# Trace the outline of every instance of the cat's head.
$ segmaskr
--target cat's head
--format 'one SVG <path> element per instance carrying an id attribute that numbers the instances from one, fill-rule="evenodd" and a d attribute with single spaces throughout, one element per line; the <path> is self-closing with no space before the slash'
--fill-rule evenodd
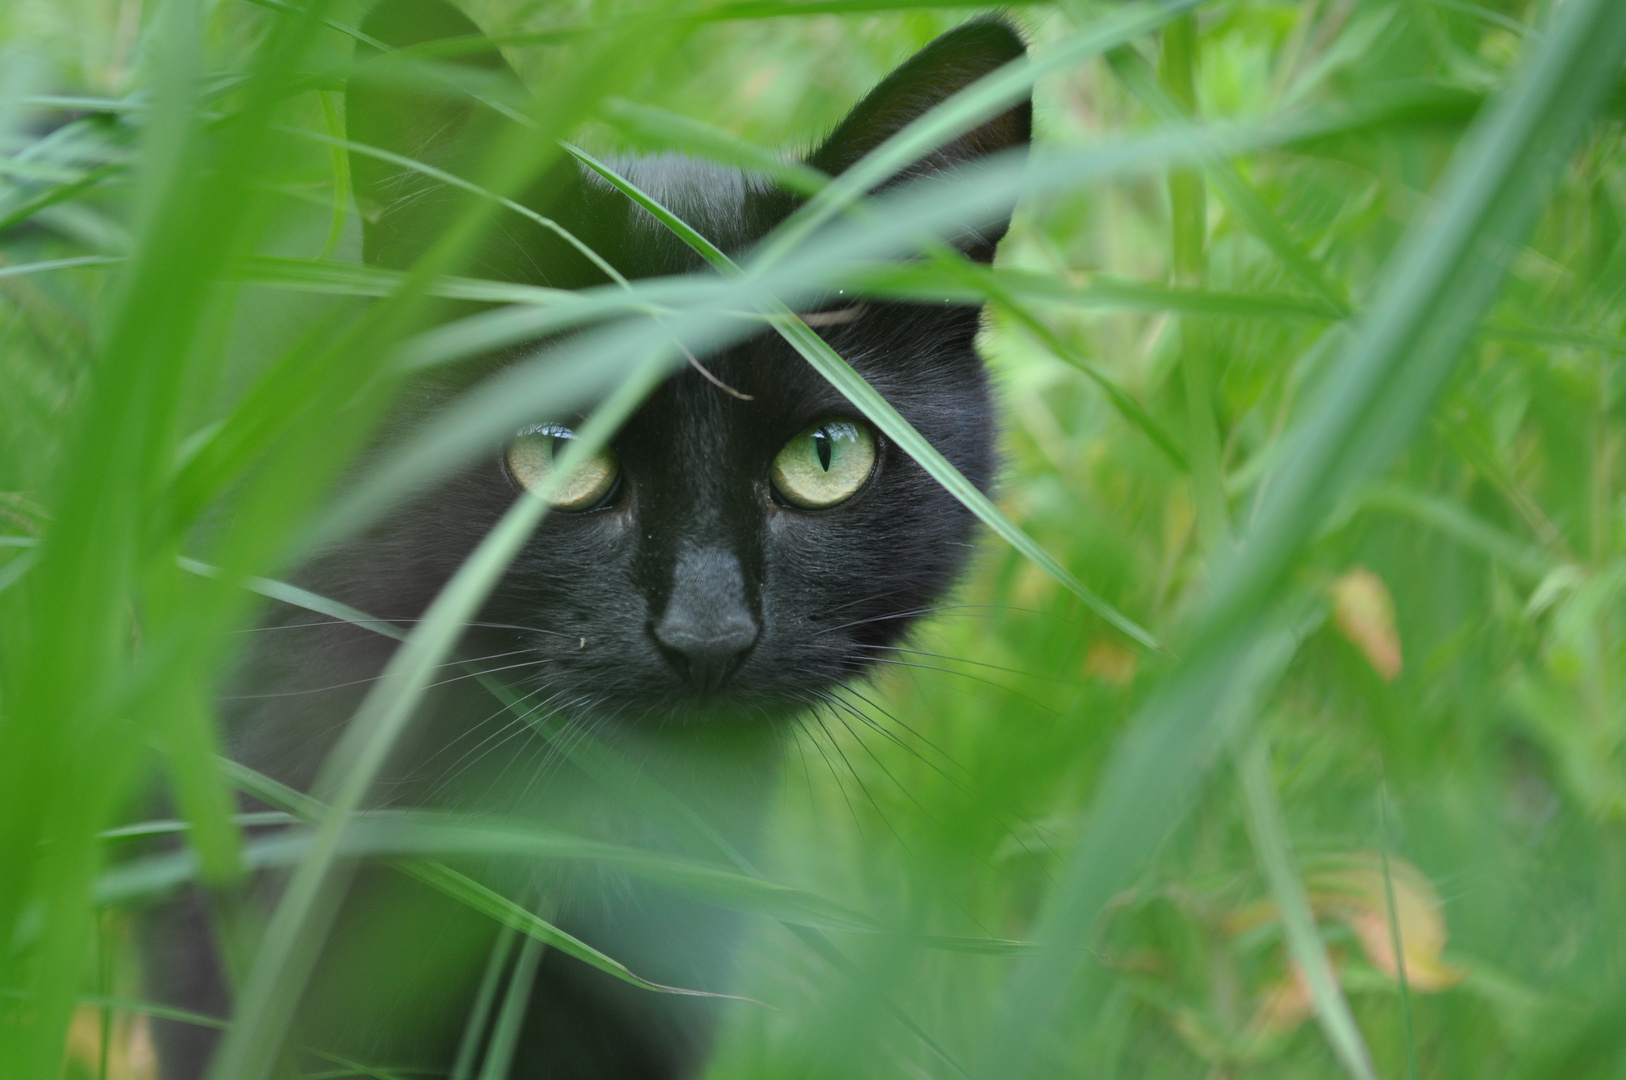
<path id="1" fill-rule="evenodd" d="M 488 652 L 510 652 L 511 676 L 548 700 L 599 714 L 668 720 L 736 712 L 783 714 L 870 667 L 951 586 L 968 553 L 974 521 L 966 509 L 884 436 L 773 332 L 709 355 L 664 382 L 565 491 L 487 603 L 482 620 L 516 629 L 488 631 Z M 967 304 L 868 302 L 826 310 L 814 321 L 820 334 L 973 482 L 985 489 L 993 479 L 995 430 L 988 381 L 974 346 L 981 310 Z M 346 574 L 349 594 L 382 613 L 413 616 L 517 496 L 550 468 L 554 449 L 572 436 L 568 418 L 540 418 L 500 450 L 387 522 Z M 1024 53 L 1022 38 L 1003 20 L 983 18 L 942 35 L 879 84 L 805 161 L 835 175 L 940 101 Z M 350 139 L 468 176 L 510 120 L 468 97 L 357 77 L 346 100 Z M 704 271 L 705 265 L 681 240 L 599 177 L 566 158 L 520 199 L 591 246 L 628 278 Z M 729 253 L 742 257 L 800 203 L 763 178 L 688 158 L 617 159 L 615 167 Z M 463 193 L 374 156 L 351 155 L 367 261 L 398 268 L 410 265 L 457 214 Z M 483 276 L 570 289 L 605 282 L 605 275 L 559 236 L 519 214 L 504 212 L 477 246 L 468 271 Z M 479 42 L 474 24 L 438 0 L 387 0 L 362 26 L 368 36 L 397 48 L 448 38 Z M 1025 101 L 908 167 L 888 184 L 949 171 L 984 156 L 1026 147 L 1031 109 Z M 459 52 L 467 71 L 509 88 L 519 84 L 494 48 Z M 989 262 L 1008 220 L 955 241 L 969 258 Z"/>

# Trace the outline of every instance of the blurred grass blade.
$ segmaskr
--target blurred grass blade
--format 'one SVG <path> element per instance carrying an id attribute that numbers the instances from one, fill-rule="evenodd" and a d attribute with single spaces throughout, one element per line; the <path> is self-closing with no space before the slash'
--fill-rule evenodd
<path id="1" fill-rule="evenodd" d="M 696 354 L 721 348 L 757 331 L 763 312 L 818 299 L 858 272 L 873 271 L 874 261 L 895 258 L 929 241 L 945 223 L 999 217 L 1020 195 L 1077 187 L 1104 178 L 1136 175 L 1187 158 L 1193 153 L 1189 131 L 1171 130 L 1083 149 L 992 159 L 948 180 L 913 181 L 873 201 L 874 213 L 824 229 L 781 263 L 764 267 L 752 263 L 738 279 L 698 280 L 680 315 L 649 326 L 612 326 L 542 346 L 530 360 L 518 362 L 463 399 L 406 443 L 393 447 L 384 466 L 352 490 L 305 536 L 306 545 L 319 545 L 358 529 L 394 500 L 430 485 L 525 421 L 532 422 L 550 409 L 578 409 L 612 386 L 628 365 L 677 339 Z M 265 435 L 254 430 L 261 403 L 245 396 L 232 421 L 249 432 L 187 464 L 196 505 L 223 485 L 223 476 L 244 468 Z M 1212 132 L 1212 138 L 1231 149 L 1281 145 L 1346 123 L 1343 119 L 1316 115 Z M 537 390 L 539 373 L 549 371 L 561 393 L 558 397 Z M 269 380 L 267 394 L 287 398 L 289 379 Z M 404 305 L 403 293 L 395 293 L 390 302 Z M 349 343 L 360 329 L 339 339 Z"/>
<path id="2" fill-rule="evenodd" d="M 1316 1015 L 1338 1060 L 1353 1080 L 1378 1080 L 1369 1051 L 1342 992 L 1317 925 L 1304 884 L 1296 871 L 1286 828 L 1282 820 L 1267 747 L 1262 736 L 1255 734 L 1246 739 L 1235 754 L 1249 834 L 1285 927 L 1290 954 L 1307 982 Z"/>
<path id="3" fill-rule="evenodd" d="M 120 264 L 128 261 L 127 257 L 112 255 L 92 255 L 88 256 L 76 256 L 0 267 L 0 278 L 27 275 L 63 269 Z"/>
<path id="4" fill-rule="evenodd" d="M 727 998 L 735 1000 L 748 1000 L 729 995 L 656 983 L 638 976 L 620 962 L 583 942 L 476 881 L 439 864 L 412 861 L 398 864 L 404 872 L 527 936 L 530 942 L 554 947 L 621 981 L 648 991 L 685 996 Z"/>
<path id="5" fill-rule="evenodd" d="M 29 220 L 41 211 L 50 207 L 76 198 L 108 177 L 120 171 L 122 166 L 109 164 L 93 169 L 77 179 L 57 185 L 27 198 L 11 209 L 0 214 L 0 233 Z"/>
<path id="6" fill-rule="evenodd" d="M 1284 319 L 1339 320 L 1340 312 L 1324 302 L 1283 293 L 1237 292 L 1124 279 L 1102 274 L 1076 275 L 1077 281 L 1055 275 L 1008 268 L 995 269 L 969 263 L 952 268 L 924 263 L 903 263 L 861 272 L 852 279 L 869 294 L 892 298 L 976 303 L 1004 294 L 1028 304 L 1150 312 L 1169 312 L 1230 318 L 1280 321 Z"/>
<path id="7" fill-rule="evenodd" d="M 1163 648 L 1157 639 L 1095 593 L 1020 529 L 831 348 L 807 323 L 782 303 L 776 303 L 773 324 L 783 337 L 827 380 L 948 491 L 1005 540 L 1078 597 L 1097 614 L 1132 639 L 1155 651 Z M 732 277 L 742 272 L 723 251 L 644 191 L 606 165 L 576 147 L 566 149 L 659 220 L 712 265 Z"/>
<path id="8" fill-rule="evenodd" d="M 1257 191 L 1224 156 L 1216 153 L 1200 154 L 1204 173 L 1232 210 L 1250 229 L 1296 276 L 1342 315 L 1350 314 L 1349 301 L 1343 290 L 1333 283 L 1319 263 L 1303 249 L 1266 205 Z M 1185 112 L 1159 83 L 1145 58 L 1128 45 L 1108 53 L 1109 65 L 1129 89 L 1165 124 L 1178 124 L 1187 119 Z"/>
<path id="9" fill-rule="evenodd" d="M 1211 702 L 1234 700 L 1253 678 L 1277 588 L 1333 503 L 1403 447 L 1419 425 L 1500 282 L 1509 249 L 1523 237 L 1575 141 L 1619 71 L 1626 52 L 1626 6 L 1611 0 L 1572 0 L 1556 10 L 1552 27 L 1504 97 L 1471 131 L 1441 181 L 1435 213 L 1406 237 L 1393 257 L 1372 310 L 1313 406 L 1285 440 L 1280 469 L 1242 546 L 1216 569 L 1212 597 L 1195 618 L 1191 655 L 1146 702 L 1108 766 L 1086 835 L 1048 901 L 1036 936 L 1049 950 L 1020 966 L 979 1059 L 979 1077 L 1019 1078 L 1032 1074 L 1039 1037 L 1065 1000 L 1097 1004 L 1103 973 L 1083 961 L 1098 915 L 1111 897 L 1131 884 L 1160 839 L 1194 797 L 1211 763 L 1180 748 L 1208 742 L 1217 722 Z M 1158 768 L 1148 747 L 1161 747 L 1180 768 Z"/>
<path id="10" fill-rule="evenodd" d="M 532 936 L 523 944 L 510 976 L 508 985 L 479 1075 L 480 1080 L 505 1080 L 509 1073 L 544 949 L 544 942 Z"/>
<path id="11" fill-rule="evenodd" d="M 1405 516 L 1429 526 L 1465 546 L 1477 550 L 1515 575 L 1532 583 L 1538 582 L 1558 566 L 1558 562 L 1538 545 L 1523 540 L 1485 521 L 1457 503 L 1393 485 L 1382 485 L 1362 491 L 1354 503 L 1358 509 L 1382 511 Z"/>

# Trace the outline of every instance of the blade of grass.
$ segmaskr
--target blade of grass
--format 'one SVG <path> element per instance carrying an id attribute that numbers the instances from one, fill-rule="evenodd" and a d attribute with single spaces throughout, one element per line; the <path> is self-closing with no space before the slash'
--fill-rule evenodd
<path id="1" fill-rule="evenodd" d="M 1171 312 L 1229 318 L 1277 321 L 1285 319 L 1339 320 L 1339 313 L 1322 302 L 1280 293 L 1243 293 L 1130 280 L 1099 274 L 1082 275 L 1075 281 L 1049 274 L 1005 268 L 994 269 L 968 263 L 951 269 L 937 265 L 905 263 L 857 274 L 852 281 L 869 295 L 901 299 L 946 300 L 973 303 L 1005 294 L 1024 303 L 1150 312 Z"/>
<path id="2" fill-rule="evenodd" d="M 512 954 L 517 932 L 511 926 L 503 925 L 494 943 L 464 1029 L 450 1075 L 450 1080 L 472 1080 L 474 1067 L 478 1058 L 496 996 L 498 984 Z"/>
<path id="3" fill-rule="evenodd" d="M 1201 320 L 1185 319 L 1180 321 L 1180 365 L 1185 402 L 1190 479 L 1202 549 L 1210 555 L 1220 551 L 1230 534 L 1229 506 L 1226 497 L 1214 392 L 1216 378 L 1210 330 Z M 1186 287 L 1201 287 L 1207 272 L 1207 190 L 1200 171 L 1177 167 L 1168 175 L 1171 227 L 1171 277 Z M 1196 115 L 1194 75 L 1200 44 L 1195 15 L 1187 14 L 1168 23 L 1161 31 L 1160 93 L 1165 90 L 1180 119 Z"/>
<path id="4" fill-rule="evenodd" d="M 77 256 L 0 267 L 0 278 L 27 275 L 64 269 L 94 266 L 102 266 L 126 263 L 129 259 L 124 256 L 99 255 Z"/>
<path id="5" fill-rule="evenodd" d="M 933 240 L 933 230 L 962 225 L 969 219 L 995 220 L 1022 194 L 1076 187 L 1102 177 L 1137 175 L 1184 159 L 1192 153 L 1190 133 L 1171 130 L 1110 144 L 1045 154 L 990 160 L 948 180 L 915 181 L 874 200 L 874 214 L 820 231 L 794 256 L 769 267 L 747 266 L 743 275 L 696 288 L 682 314 L 651 328 L 607 328 L 591 347 L 582 338 L 544 346 L 529 360 L 516 365 L 389 454 L 387 466 L 351 492 L 307 534 L 305 543 L 319 545 L 360 527 L 391 501 L 434 482 L 518 425 L 556 405 L 536 382 L 541 372 L 557 364 L 582 378 L 576 385 L 589 399 L 616 375 L 605 366 L 598 382 L 576 365 L 590 367 L 593 350 L 625 360 L 680 339 L 695 354 L 720 348 L 754 332 L 764 310 L 771 319 L 777 306 L 817 301 L 859 271 L 873 272 L 873 261 L 894 258 Z M 1212 138 L 1234 150 L 1286 143 L 1345 124 L 1345 119 L 1321 113 L 1213 132 Z M 261 437 L 255 434 L 219 454 L 239 462 Z M 258 410 L 245 398 L 240 425 L 251 428 Z M 273 392 L 286 398 L 298 383 L 272 379 Z M 214 491 L 222 482 L 213 478 L 194 481 L 203 492 Z M 196 467 L 205 477 L 222 467 L 210 460 Z"/>
<path id="6" fill-rule="evenodd" d="M 105 179 L 122 171 L 123 166 L 110 164 L 98 167 L 69 182 L 58 184 L 23 201 L 9 211 L 0 215 L 0 233 L 29 220 L 42 210 L 73 199 L 101 183 Z"/>
<path id="7" fill-rule="evenodd" d="M 940 950 L 990 955 L 1016 955 L 1031 950 L 1026 943 L 1000 938 L 909 934 L 877 918 L 814 894 L 711 864 L 646 849 L 604 842 L 510 820 L 470 818 L 424 811 L 373 811 L 347 825 L 337 848 L 347 858 L 388 858 L 393 866 L 506 925 L 519 921 L 543 934 L 560 950 L 643 988 L 668 989 L 629 974 L 623 966 L 580 944 L 556 926 L 544 930 L 526 910 L 432 858 L 488 857 L 583 862 L 619 870 L 639 879 L 668 886 L 741 913 L 773 918 L 788 925 L 906 938 Z M 100 875 L 96 889 L 97 902 L 104 906 L 124 906 L 157 898 L 199 878 L 199 860 L 194 852 L 175 851 L 134 859 Z M 319 824 L 327 809 L 316 801 L 234 763 L 221 765 L 238 788 L 303 820 Z M 300 831 L 252 841 L 245 847 L 244 866 L 257 870 L 294 866 L 311 850 L 312 836 Z M 120 837 L 159 835 L 187 830 L 185 822 L 155 822 L 102 834 Z M 259 824 L 286 823 L 287 813 L 233 818 Z"/>
<path id="8" fill-rule="evenodd" d="M 1510 572 L 1532 584 L 1539 582 L 1558 565 L 1557 560 L 1538 545 L 1525 541 L 1477 517 L 1457 503 L 1392 485 L 1382 485 L 1364 491 L 1355 502 L 1358 509 L 1382 511 L 1405 516 L 1436 529 L 1461 544 L 1479 551 Z"/>
<path id="9" fill-rule="evenodd" d="M 1256 732 L 1236 752 L 1236 762 L 1249 834 L 1285 928 L 1290 952 L 1308 984 L 1316 1017 L 1344 1070 L 1356 1080 L 1378 1080 L 1369 1051 L 1345 999 L 1315 921 L 1308 896 L 1297 870 L 1278 801 L 1267 745 Z"/>
<path id="10" fill-rule="evenodd" d="M 534 982 L 543 955 L 544 943 L 532 936 L 522 946 L 512 971 L 506 993 L 480 1071 L 480 1080 L 504 1080 L 514 1057 Z"/>
<path id="11" fill-rule="evenodd" d="M 333 214 L 328 237 L 317 259 L 326 258 L 337 246 L 342 236 L 351 197 L 351 187 L 348 158 L 337 146 L 329 148 L 333 179 Z M 338 138 L 343 137 L 344 127 L 329 93 L 319 91 L 317 95 L 329 135 Z"/>
<path id="12" fill-rule="evenodd" d="M 1400 993 L 1403 1045 L 1405 1055 L 1407 1080 L 1417 1080 L 1419 1073 L 1409 981 L 1406 969 L 1406 959 L 1389 859 L 1388 792 L 1386 782 L 1379 782 L 1379 844 L 1387 921 Z"/>

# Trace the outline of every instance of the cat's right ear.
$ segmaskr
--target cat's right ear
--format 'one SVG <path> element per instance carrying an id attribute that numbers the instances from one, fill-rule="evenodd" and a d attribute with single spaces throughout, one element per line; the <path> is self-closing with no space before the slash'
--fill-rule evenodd
<path id="1" fill-rule="evenodd" d="M 479 184 L 497 143 L 520 122 L 502 110 L 525 107 L 526 93 L 519 77 L 471 19 L 443 0 L 382 0 L 364 19 L 346 94 L 346 126 L 349 140 Z M 476 196 L 415 169 L 354 149 L 349 154 L 354 196 L 363 220 L 363 253 L 365 262 L 397 269 L 409 268 Z M 506 217 L 471 253 L 469 269 L 484 276 L 514 280 L 538 276 L 535 267 L 549 267 L 556 279 L 582 260 L 573 250 L 551 259 L 560 240 L 527 220 L 511 221 Z M 581 173 L 573 161 L 565 160 L 517 199 L 545 214 L 556 211 L 578 194 Z M 557 279 L 549 284 L 577 284 Z"/>

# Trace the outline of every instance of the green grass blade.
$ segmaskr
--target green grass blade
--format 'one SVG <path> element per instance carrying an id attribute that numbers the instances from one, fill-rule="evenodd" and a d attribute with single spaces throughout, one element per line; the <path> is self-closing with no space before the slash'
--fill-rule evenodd
<path id="1" fill-rule="evenodd" d="M 7 266 L 0 266 L 0 277 L 16 277 L 73 268 L 122 264 L 128 261 L 128 257 L 112 255 L 90 255 L 88 256 L 75 256 Z"/>
<path id="2" fill-rule="evenodd" d="M 1515 575 L 1532 584 L 1538 582 L 1558 566 L 1557 560 L 1539 546 L 1523 540 L 1483 520 L 1456 503 L 1393 485 L 1382 485 L 1363 491 L 1355 502 L 1359 509 L 1381 511 L 1404 516 L 1431 527 L 1465 546 L 1479 551 Z"/>
<path id="3" fill-rule="evenodd" d="M 1237 767 L 1249 833 L 1285 928 L 1290 952 L 1309 987 L 1317 1018 L 1343 1069 L 1355 1080 L 1378 1080 L 1369 1051 L 1342 992 L 1318 929 L 1305 887 L 1297 871 L 1278 800 L 1267 747 L 1261 735 L 1255 734 L 1236 752 Z"/>
<path id="4" fill-rule="evenodd" d="M 1169 312 L 1226 318 L 1275 321 L 1288 320 L 1337 321 L 1340 312 L 1323 302 L 1282 293 L 1245 293 L 1131 280 L 1101 274 L 1079 275 L 1077 280 L 1023 270 L 989 268 L 971 264 L 950 268 L 936 265 L 907 263 L 873 269 L 854 277 L 855 285 L 870 295 L 890 298 L 978 303 L 1005 294 L 1026 304 L 1154 313 Z"/>
<path id="5" fill-rule="evenodd" d="M 525 942 L 515 963 L 480 1073 L 480 1080 L 505 1080 L 515 1053 L 530 997 L 543 954 L 544 942 L 532 936 Z"/>

